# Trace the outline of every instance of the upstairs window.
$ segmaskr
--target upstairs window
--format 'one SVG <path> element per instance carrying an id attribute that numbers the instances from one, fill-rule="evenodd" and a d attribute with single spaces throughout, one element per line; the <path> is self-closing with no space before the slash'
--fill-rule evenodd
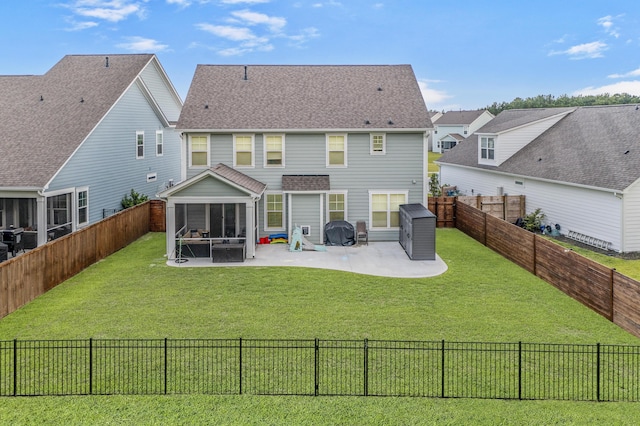
<path id="1" fill-rule="evenodd" d="M 481 137 L 480 146 L 480 158 L 486 160 L 495 160 L 495 137 Z"/>
<path id="2" fill-rule="evenodd" d="M 156 156 L 163 156 L 163 132 L 162 130 L 158 130 L 157 132 L 156 130 Z"/>
<path id="3" fill-rule="evenodd" d="M 144 157 L 144 131 L 137 131 L 136 134 L 136 158 L 139 159 L 143 159 Z"/>
<path id="4" fill-rule="evenodd" d="M 234 135 L 234 167 L 254 167 L 254 139 L 253 135 Z"/>
<path id="5" fill-rule="evenodd" d="M 209 164 L 209 141 L 208 136 L 204 135 L 193 135 L 189 137 L 190 142 L 189 145 L 189 158 L 190 162 L 189 166 L 196 167 L 207 167 Z"/>
<path id="6" fill-rule="evenodd" d="M 284 139 L 283 135 L 266 135 L 265 137 L 264 146 L 265 150 L 264 155 L 265 160 L 264 165 L 266 167 L 280 167 L 284 166 Z"/>
<path id="7" fill-rule="evenodd" d="M 371 155 L 384 155 L 386 152 L 386 139 L 384 134 L 372 134 L 371 137 L 370 147 L 370 151 Z"/>
<path id="8" fill-rule="evenodd" d="M 327 167 L 343 167 L 347 165 L 347 157 L 346 153 L 347 147 L 346 135 L 327 135 Z"/>

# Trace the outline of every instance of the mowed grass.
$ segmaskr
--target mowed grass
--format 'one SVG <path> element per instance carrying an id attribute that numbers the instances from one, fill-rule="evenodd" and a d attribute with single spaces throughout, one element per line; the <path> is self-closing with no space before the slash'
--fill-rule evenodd
<path id="1" fill-rule="evenodd" d="M 437 153 L 429 151 L 428 154 L 428 172 L 439 172 L 440 167 L 436 164 L 434 162 L 438 160 L 442 155 L 441 153 Z"/>
<path id="2" fill-rule="evenodd" d="M 131 338 L 233 337 L 256 338 L 388 339 L 474 341 L 522 341 L 531 342 L 639 344 L 637 339 L 562 293 L 454 229 L 437 230 L 437 250 L 450 269 L 439 277 L 420 279 L 391 279 L 334 271 L 300 268 L 228 267 L 218 268 L 176 268 L 164 264 L 164 234 L 149 234 L 124 249 L 93 266 L 0 321 L 0 339 Z M 411 398 L 227 396 L 184 395 L 176 396 L 125 396 L 0 398 L 0 424 L 403 424 L 634 424 L 640 420 L 640 404 L 555 401 L 517 401 Z"/>

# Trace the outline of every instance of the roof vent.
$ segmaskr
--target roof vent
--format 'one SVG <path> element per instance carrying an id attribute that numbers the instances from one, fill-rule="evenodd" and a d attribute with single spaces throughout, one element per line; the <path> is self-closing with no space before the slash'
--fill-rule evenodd
<path id="1" fill-rule="evenodd" d="M 630 151 L 628 150 L 627 150 L 623 153 L 626 154 L 624 155 L 629 154 Z"/>
<path id="2" fill-rule="evenodd" d="M 204 107 L 206 109 L 210 108 L 209 107 L 208 103 L 206 103 Z"/>
<path id="3" fill-rule="evenodd" d="M 383 91 L 382 87 L 378 87 L 377 90 L 378 91 L 380 92 Z"/>
<path id="4" fill-rule="evenodd" d="M 43 101 L 44 99 L 42 95 L 40 97 L 40 101 Z"/>
<path id="5" fill-rule="evenodd" d="M 105 57 L 105 67 L 108 68 L 109 66 L 109 57 Z"/>
<path id="6" fill-rule="evenodd" d="M 80 103 L 84 103 L 84 99 L 81 97 Z"/>
<path id="7" fill-rule="evenodd" d="M 365 120 L 365 124 L 367 125 L 371 124 L 369 120 Z"/>
<path id="8" fill-rule="evenodd" d="M 390 119 L 389 118 L 388 123 L 389 125 L 393 125 L 395 123 Z"/>
<path id="9" fill-rule="evenodd" d="M 248 66 L 244 66 L 244 80 L 248 80 L 247 67 Z"/>

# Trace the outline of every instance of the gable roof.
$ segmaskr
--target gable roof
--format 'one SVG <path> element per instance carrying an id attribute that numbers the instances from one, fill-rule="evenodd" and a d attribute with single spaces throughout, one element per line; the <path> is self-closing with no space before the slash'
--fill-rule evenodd
<path id="1" fill-rule="evenodd" d="M 435 120 L 434 125 L 468 125 L 472 123 L 487 110 L 466 110 L 464 111 L 452 111 L 446 112 L 440 117 Z"/>
<path id="2" fill-rule="evenodd" d="M 176 128 L 183 130 L 279 130 L 298 129 L 302 130 L 375 129 L 425 129 L 433 127 L 411 65 L 304 66 L 252 65 L 246 67 L 237 65 L 198 65 Z"/>
<path id="3" fill-rule="evenodd" d="M 222 181 L 241 190 L 249 195 L 256 197 L 260 197 L 264 192 L 267 185 L 245 174 L 222 163 L 219 163 L 215 166 L 204 170 L 199 174 L 181 182 L 174 186 L 166 189 L 157 195 L 162 198 L 167 198 L 179 193 L 183 190 L 210 176 Z"/>
<path id="4" fill-rule="evenodd" d="M 26 188 L 43 188 L 85 139 L 145 67 L 155 56 L 151 54 L 109 55 L 108 63 L 105 55 L 67 55 L 45 74 L 36 76 L 0 76 L 0 183 L 1 187 Z"/>
<path id="5" fill-rule="evenodd" d="M 518 176 L 565 182 L 580 185 L 622 191 L 640 178 L 640 137 L 638 131 L 640 120 L 640 110 L 634 105 L 613 105 L 609 106 L 579 107 L 497 167 L 478 165 L 478 151 L 477 134 L 470 136 L 466 141 L 447 152 L 440 158 L 439 163 L 458 165 L 497 171 Z M 543 111 L 531 110 L 519 110 L 518 117 L 512 124 L 525 122 L 523 115 L 528 111 L 532 117 L 537 117 Z M 494 121 L 500 119 L 500 113 Z"/>
<path id="6" fill-rule="evenodd" d="M 482 127 L 476 131 L 476 133 L 489 134 L 496 134 L 523 126 L 561 114 L 566 114 L 575 110 L 575 107 L 567 107 L 565 108 L 547 108 L 525 109 L 519 109 L 505 110 Z"/>

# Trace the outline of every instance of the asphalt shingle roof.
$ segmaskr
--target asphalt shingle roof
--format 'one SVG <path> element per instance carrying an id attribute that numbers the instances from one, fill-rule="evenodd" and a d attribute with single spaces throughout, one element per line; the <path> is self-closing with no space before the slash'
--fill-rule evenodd
<path id="1" fill-rule="evenodd" d="M 282 185 L 283 191 L 330 191 L 330 175 L 282 175 Z"/>
<path id="2" fill-rule="evenodd" d="M 262 194 L 266 188 L 267 185 L 251 177 L 228 166 L 222 163 L 220 163 L 210 169 L 211 171 L 219 176 L 256 194 Z"/>
<path id="3" fill-rule="evenodd" d="M 613 190 L 622 191 L 640 178 L 640 109 L 635 105 L 610 105 L 612 106 L 579 107 L 528 144 L 498 167 L 477 165 L 478 151 L 477 135 L 473 135 L 440 157 L 440 162 L 498 171 L 525 177 L 533 177 Z M 511 125 L 524 121 L 526 113 L 536 116 L 543 112 L 536 110 L 519 110 L 516 114 L 518 119 L 512 121 Z M 493 121 L 502 122 L 501 117 L 506 111 L 497 116 Z M 492 133 L 483 127 L 479 132 Z M 550 109 L 557 113 L 562 109 Z M 486 125 L 490 127 L 495 123 L 491 122 Z"/>
<path id="4" fill-rule="evenodd" d="M 240 130 L 299 129 L 303 130 L 322 129 L 424 129 L 433 127 L 415 76 L 410 65 L 354 66 L 308 66 L 250 65 L 246 67 L 239 65 L 198 65 L 176 128 L 183 130 Z"/>
<path id="5" fill-rule="evenodd" d="M 436 120 L 434 124 L 441 125 L 468 125 L 472 123 L 481 115 L 486 111 L 484 110 L 466 110 L 462 111 L 450 111 L 446 112 L 440 117 Z"/>
<path id="6" fill-rule="evenodd" d="M 43 188 L 88 135 L 153 57 L 150 53 L 138 55 L 108 55 L 110 66 L 106 67 L 106 55 L 67 55 L 43 76 L 0 76 L 0 187 Z"/>

